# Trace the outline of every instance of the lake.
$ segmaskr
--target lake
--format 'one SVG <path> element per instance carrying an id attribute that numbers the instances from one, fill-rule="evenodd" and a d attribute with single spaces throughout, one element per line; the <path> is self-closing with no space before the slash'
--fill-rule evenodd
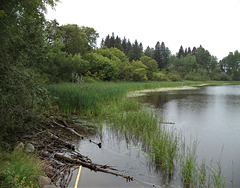
<path id="1" fill-rule="evenodd" d="M 153 108 L 156 114 L 160 114 L 164 122 L 174 122 L 177 130 L 182 132 L 188 143 L 197 138 L 199 142 L 197 153 L 200 158 L 206 158 L 209 162 L 212 160 L 217 161 L 219 160 L 222 165 L 222 171 L 226 179 L 226 187 L 232 187 L 231 181 L 233 181 L 233 187 L 240 187 L 240 118 L 240 85 L 225 85 L 223 86 L 211 86 L 199 87 L 195 90 L 189 90 L 173 91 L 158 93 L 152 93 L 141 97 L 141 101 L 147 104 L 148 107 Z"/>
<path id="2" fill-rule="evenodd" d="M 212 86 L 198 87 L 192 90 L 175 90 L 164 92 L 153 92 L 137 98 L 142 102 L 146 109 L 152 111 L 161 117 L 164 122 L 171 122 L 175 124 L 166 124 L 166 126 L 174 126 L 177 131 L 181 132 L 186 139 L 186 143 L 190 143 L 197 139 L 199 141 L 197 152 L 199 162 L 204 157 L 209 165 L 212 160 L 221 162 L 222 172 L 226 179 L 226 187 L 240 187 L 240 122 L 240 85 L 225 85 L 223 86 Z M 160 172 L 150 163 L 147 155 L 142 149 L 142 144 L 125 140 L 124 136 L 120 136 L 116 134 L 105 125 L 100 133 L 89 135 L 89 139 L 102 142 L 102 149 L 86 140 L 79 140 L 76 144 L 81 153 L 88 156 L 96 163 L 111 165 L 120 170 L 124 174 L 132 176 L 143 181 L 158 185 L 163 185 L 163 179 Z M 87 169 L 83 168 L 79 183 L 79 187 L 153 187 L 150 185 L 139 182 L 126 182 L 125 179 L 102 173 L 96 173 Z M 171 179 L 165 187 L 175 187 L 182 186 L 179 175 L 176 173 L 173 179 Z M 74 173 L 73 180 L 75 179 L 76 174 Z M 69 187 L 73 185 L 72 181 Z"/>

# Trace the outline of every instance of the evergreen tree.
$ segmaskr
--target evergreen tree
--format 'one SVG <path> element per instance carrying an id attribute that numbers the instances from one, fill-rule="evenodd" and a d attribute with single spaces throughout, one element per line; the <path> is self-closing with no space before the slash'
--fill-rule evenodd
<path id="1" fill-rule="evenodd" d="M 133 45 L 132 44 L 132 49 L 130 50 L 128 54 L 130 61 L 136 60 L 135 61 L 140 59 L 142 55 L 143 47 L 142 48 L 142 43 L 138 44 L 138 42 L 136 39 Z"/>
<path id="2" fill-rule="evenodd" d="M 158 67 L 160 70 L 161 66 L 161 58 L 162 60 L 161 53 L 161 46 L 159 41 L 158 41 L 155 46 L 154 54 L 154 58 L 155 60 L 158 64 Z"/>
<path id="3" fill-rule="evenodd" d="M 110 41 L 110 36 L 108 34 L 105 39 L 104 46 L 108 47 L 106 48 L 111 48 Z"/>
<path id="4" fill-rule="evenodd" d="M 144 55 L 152 58 L 153 60 L 154 56 L 154 49 L 149 47 L 149 46 L 145 49 L 144 54 Z"/>
<path id="5" fill-rule="evenodd" d="M 184 58 L 184 50 L 181 44 L 178 54 L 177 55 L 177 56 L 179 59 L 182 55 Z"/>
<path id="6" fill-rule="evenodd" d="M 109 42 L 109 47 L 107 48 L 114 48 L 115 46 L 115 37 L 113 32 Z"/>
<path id="7" fill-rule="evenodd" d="M 129 39 L 128 39 L 126 51 L 126 52 L 127 57 L 132 48 L 132 45 Z"/>
<path id="8" fill-rule="evenodd" d="M 192 55 L 192 52 L 190 47 L 188 47 L 188 52 L 186 53 Z"/>
<path id="9" fill-rule="evenodd" d="M 115 48 L 119 49 L 119 50 L 123 51 L 123 48 L 121 42 L 121 38 L 120 38 L 117 36 L 115 40 Z"/>
<path id="10" fill-rule="evenodd" d="M 197 51 L 196 47 L 193 47 L 193 49 L 191 55 L 196 55 L 196 51 Z"/>
<path id="11" fill-rule="evenodd" d="M 105 42 L 103 38 L 102 39 L 100 46 L 101 48 L 105 46 Z"/>
<path id="12" fill-rule="evenodd" d="M 188 50 L 189 49 L 185 48 L 184 55 L 185 58 L 188 54 Z"/>
<path id="13" fill-rule="evenodd" d="M 126 56 L 128 52 L 127 45 L 127 41 L 125 37 L 124 37 L 121 44 L 122 45 L 122 49 L 125 54 Z"/>

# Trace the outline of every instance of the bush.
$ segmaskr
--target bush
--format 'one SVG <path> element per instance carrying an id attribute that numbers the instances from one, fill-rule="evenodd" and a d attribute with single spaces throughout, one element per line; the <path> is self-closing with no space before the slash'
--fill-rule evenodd
<path id="1" fill-rule="evenodd" d="M 173 73 L 169 73 L 167 76 L 170 81 L 182 81 L 183 80 L 180 75 L 176 72 L 171 72 Z"/>
<path id="2" fill-rule="evenodd" d="M 14 142 L 14 135 L 19 132 L 22 132 L 29 129 L 43 119 L 43 113 L 49 108 L 50 104 L 48 96 L 47 91 L 42 87 L 43 83 L 42 79 L 35 73 L 31 70 L 27 69 L 22 66 L 15 66 L 7 65 L 7 67 L 0 66 L 0 112 L 0 144 L 4 139 L 6 143 Z"/>
<path id="3" fill-rule="evenodd" d="M 154 72 L 153 75 L 153 80 L 156 81 L 169 81 L 167 76 L 163 73 L 160 72 L 156 73 L 158 72 Z"/>
<path id="4" fill-rule="evenodd" d="M 137 68 L 139 69 L 135 69 L 133 73 L 133 80 L 136 81 L 147 81 L 148 79 L 146 75 L 147 72 L 145 68 Z"/>

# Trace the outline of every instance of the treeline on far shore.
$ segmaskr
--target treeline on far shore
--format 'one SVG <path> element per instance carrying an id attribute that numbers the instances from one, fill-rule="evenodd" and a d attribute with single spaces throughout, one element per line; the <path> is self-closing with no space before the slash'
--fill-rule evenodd
<path id="1" fill-rule="evenodd" d="M 206 50 L 203 46 L 185 49 L 181 46 L 178 53 L 174 56 L 164 42 L 157 42 L 154 48 L 148 47 L 144 50 L 142 44 L 136 40 L 132 43 L 126 38 L 122 39 L 114 34 L 106 36 L 101 43 L 101 47 L 97 49 L 97 38 L 100 36 L 94 28 L 73 24 L 59 25 L 57 20 L 47 21 L 45 18 L 46 5 L 55 6 L 58 0 L 42 1 L 35 0 L 11 1 L 3 0 L 0 6 L 0 17 L 1 21 L 0 32 L 0 38 L 1 42 L 0 49 L 1 60 L 0 67 L 0 126 L 1 130 L 0 137 L 0 141 L 8 139 L 12 141 L 14 138 L 7 135 L 13 135 L 19 130 L 24 130 L 36 124 L 44 118 L 42 114 L 49 110 L 51 102 L 49 95 L 44 86 L 51 83 L 70 82 L 122 81 L 174 81 L 191 80 L 195 81 L 202 80 L 220 80 L 225 81 L 240 80 L 240 74 L 239 63 L 240 55 L 238 51 L 232 52 L 226 57 L 219 61 Z"/>

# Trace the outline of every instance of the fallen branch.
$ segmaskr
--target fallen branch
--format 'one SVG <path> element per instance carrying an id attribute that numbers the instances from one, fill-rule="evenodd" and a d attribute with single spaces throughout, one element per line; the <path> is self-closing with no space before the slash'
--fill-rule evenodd
<path id="1" fill-rule="evenodd" d="M 61 124 L 57 122 L 53 119 L 52 118 L 52 123 L 54 123 L 56 125 L 69 130 L 70 131 L 74 134 L 81 138 L 82 139 L 87 139 L 85 137 L 81 135 L 72 128 L 69 127 L 66 122 L 61 120 L 61 122 L 65 122 L 63 123 L 64 125 Z M 95 142 L 90 139 L 89 141 L 92 143 L 96 144 L 100 149 L 102 147 L 101 143 L 99 143 Z"/>
<path id="2" fill-rule="evenodd" d="M 78 164 L 83 166 L 84 167 L 88 168 L 97 172 L 98 171 L 114 175 L 119 176 L 124 178 L 128 181 L 133 181 L 133 177 L 127 176 L 123 174 L 112 172 L 96 166 L 96 165 L 90 163 L 86 163 L 79 160 L 73 159 L 70 158 L 59 154 L 55 154 L 54 157 L 55 158 L 59 160 L 64 160 L 66 162 L 73 164 Z"/>

